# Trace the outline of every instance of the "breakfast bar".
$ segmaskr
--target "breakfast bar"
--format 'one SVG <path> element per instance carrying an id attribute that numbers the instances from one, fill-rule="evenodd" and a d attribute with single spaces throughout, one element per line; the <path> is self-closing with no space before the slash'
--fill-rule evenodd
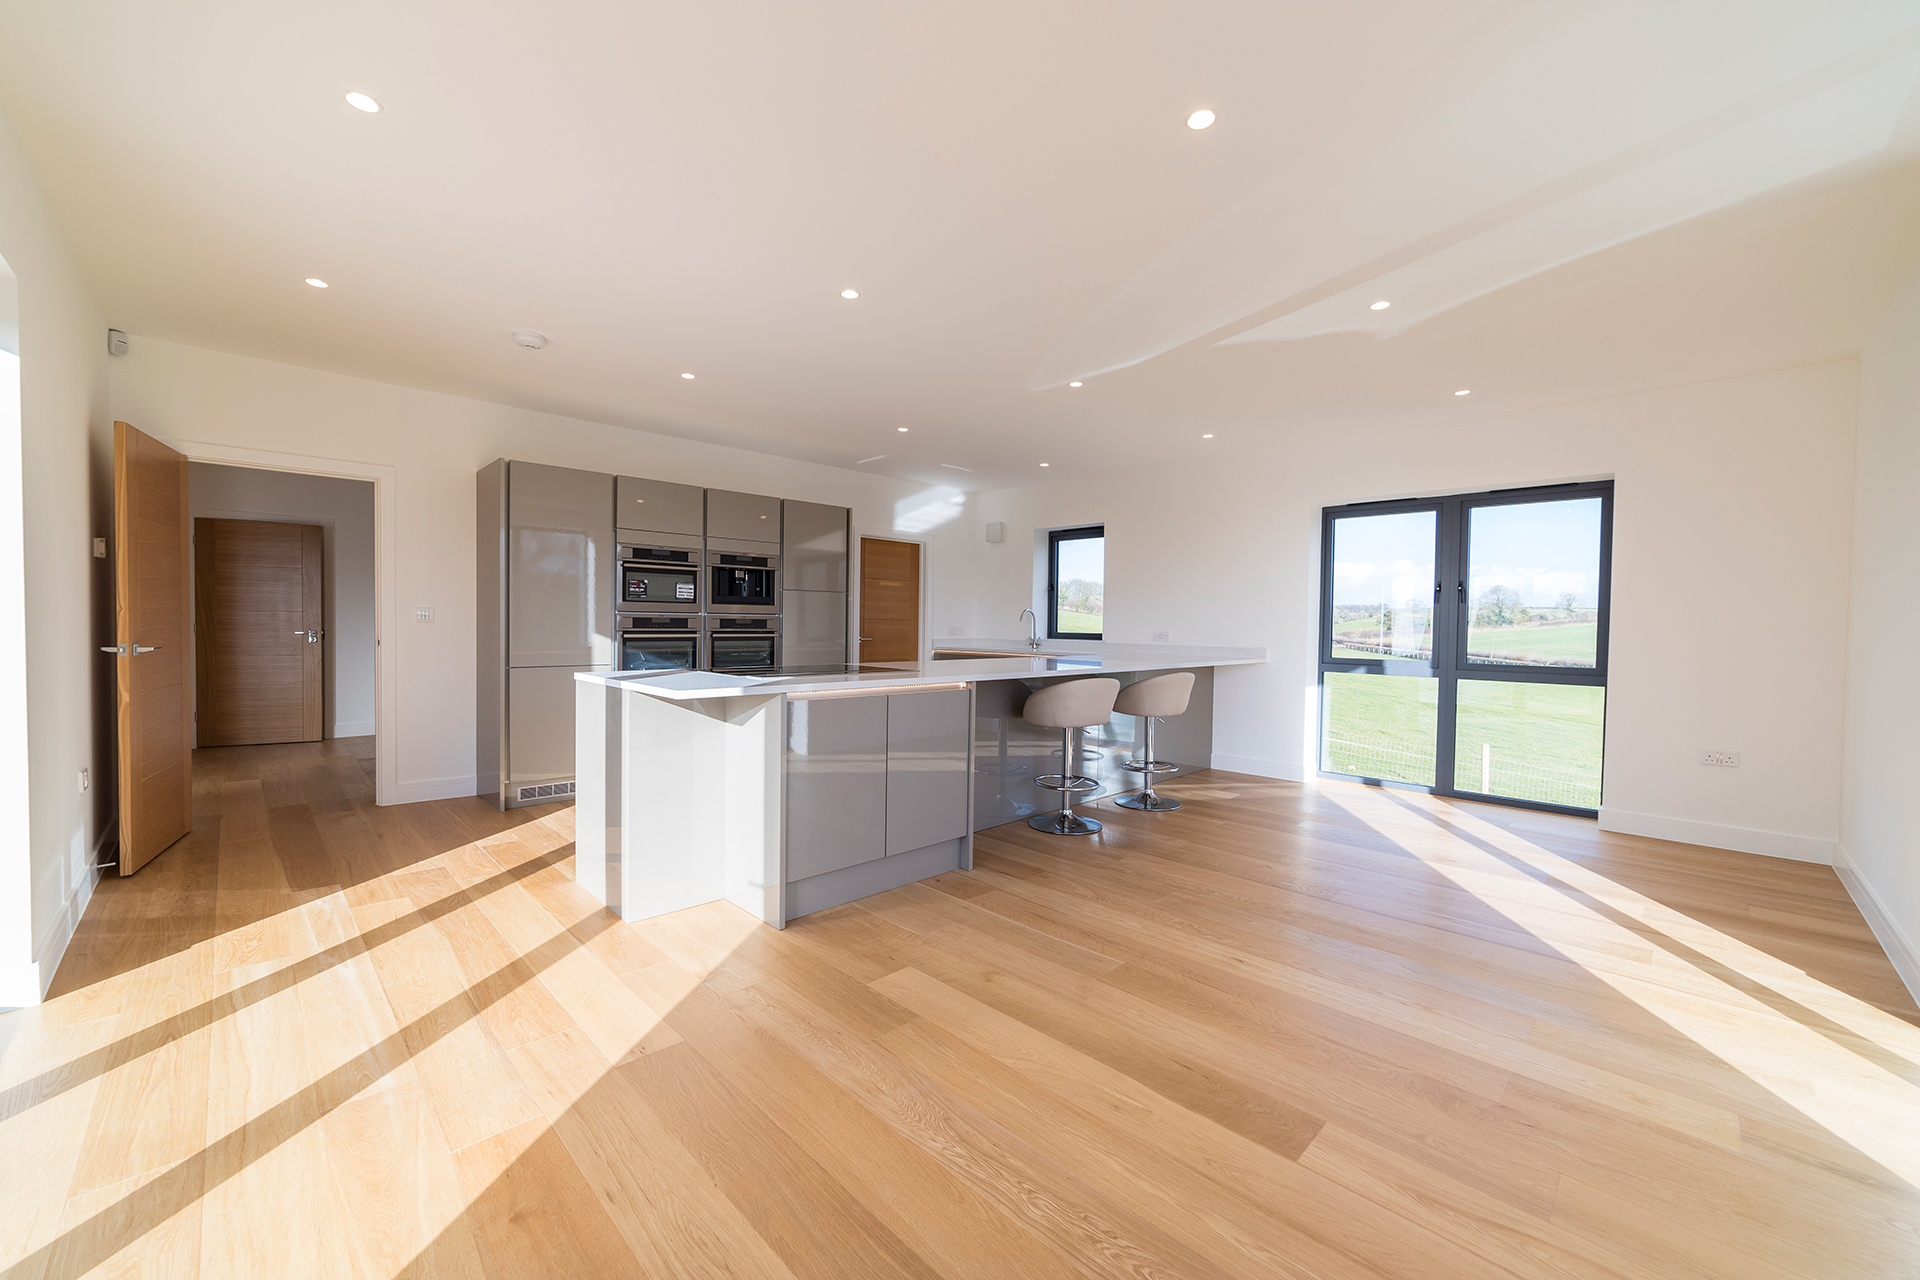
<path id="1" fill-rule="evenodd" d="M 1211 686 L 1215 667 L 1264 662 L 1264 650 L 1051 645 L 1042 653 L 986 642 L 958 642 L 919 663 L 785 668 L 760 674 L 692 671 L 576 674 L 576 879 L 624 919 L 638 920 L 725 898 L 771 925 L 971 864 L 973 831 L 1026 817 L 1051 801 L 1032 779 L 1061 769 L 1059 734 L 1025 724 L 1019 712 L 1031 693 L 1052 683 L 1093 676 L 1129 681 L 1171 671 L 1192 671 L 1197 679 L 1191 713 L 1165 723 L 1157 750 L 1185 771 L 1208 767 L 1211 754 Z M 1119 763 L 1134 748 L 1134 728 L 1126 716 L 1087 731 L 1071 771 L 1097 781 L 1089 799 L 1139 786 Z"/>

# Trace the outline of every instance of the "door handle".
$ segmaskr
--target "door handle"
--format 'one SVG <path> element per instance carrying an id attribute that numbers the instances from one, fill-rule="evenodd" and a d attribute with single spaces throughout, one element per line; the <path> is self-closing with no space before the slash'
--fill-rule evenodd
<path id="1" fill-rule="evenodd" d="M 298 631 L 293 632 L 296 637 L 304 636 L 307 644 L 317 643 L 324 634 L 324 630 L 311 629 Z"/>
<path id="2" fill-rule="evenodd" d="M 873 638 L 869 637 L 861 636 L 857 638 L 858 642 L 872 642 Z"/>
<path id="3" fill-rule="evenodd" d="M 100 646 L 100 651 L 120 656 L 128 656 L 129 645 L 113 645 L 111 646 Z M 144 646 L 136 643 L 131 646 L 131 651 L 133 655 L 160 650 L 163 646 Z"/>

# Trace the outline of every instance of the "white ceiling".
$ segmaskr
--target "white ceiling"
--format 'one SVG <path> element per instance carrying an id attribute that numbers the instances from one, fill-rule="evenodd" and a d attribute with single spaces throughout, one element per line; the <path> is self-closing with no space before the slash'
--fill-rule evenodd
<path id="1" fill-rule="evenodd" d="M 973 488 L 997 487 L 1294 432 L 1448 418 L 1849 356 L 1920 257 L 1920 0 L 1615 0 L 1611 3 L 1064 3 L 1059 0 L 825 4 L 335 0 L 322 6 L 212 0 L 0 0 L 0 94 L 115 325 L 139 334 L 842 465 Z M 377 116 L 344 105 L 349 88 L 381 100 Z M 551 337 L 539 353 L 509 341 L 523 327 Z M 1204 133 L 1183 123 L 1203 105 L 1220 116 Z"/>

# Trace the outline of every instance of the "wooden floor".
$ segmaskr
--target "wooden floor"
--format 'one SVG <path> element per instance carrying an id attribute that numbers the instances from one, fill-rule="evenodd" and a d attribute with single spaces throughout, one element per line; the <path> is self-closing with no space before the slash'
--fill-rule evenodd
<path id="1" fill-rule="evenodd" d="M 570 883 L 570 809 L 495 812 L 477 800 L 373 809 L 367 741 L 199 752 L 196 832 L 135 877 L 101 884 L 46 1006 L 0 1017 L 0 1275 L 862 1278 L 1273 1277 L 1916 1277 L 1920 1268 L 1920 1017 L 1829 869 L 1599 833 L 1592 823 L 1336 784 L 1315 788 L 1211 772 L 1168 785 L 1186 809 L 1150 816 L 1099 805 L 1100 839 L 1055 839 L 1012 825 L 980 838 L 977 868 L 770 930 L 723 903 L 634 927 L 619 922 Z"/>

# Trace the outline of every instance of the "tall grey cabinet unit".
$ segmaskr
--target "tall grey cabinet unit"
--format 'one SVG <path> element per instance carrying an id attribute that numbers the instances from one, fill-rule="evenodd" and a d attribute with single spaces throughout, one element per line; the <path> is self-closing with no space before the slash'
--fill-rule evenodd
<path id="1" fill-rule="evenodd" d="M 501 809 L 570 798 L 574 790 L 573 673 L 613 670 L 612 604 L 615 581 L 613 522 L 614 479 L 610 475 L 502 459 L 482 469 L 477 475 L 477 791 Z"/>
<path id="2" fill-rule="evenodd" d="M 786 731 L 783 918 L 791 919 L 971 864 L 971 782 L 972 694 L 968 688 L 885 694 L 788 698 Z"/>
<path id="3" fill-rule="evenodd" d="M 849 509 L 841 507 L 787 499 L 782 504 L 781 566 L 782 574 L 781 609 L 785 665 L 836 665 L 848 661 Z"/>

